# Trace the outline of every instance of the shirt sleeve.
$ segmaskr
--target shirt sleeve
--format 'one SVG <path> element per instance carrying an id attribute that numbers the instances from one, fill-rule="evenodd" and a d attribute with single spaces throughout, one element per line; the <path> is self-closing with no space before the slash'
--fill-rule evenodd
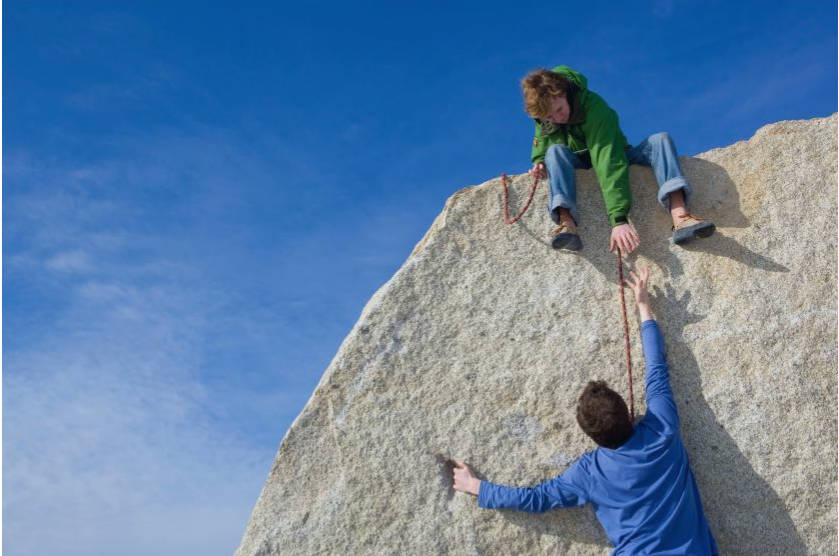
<path id="1" fill-rule="evenodd" d="M 675 428 L 679 428 L 679 419 L 675 402 L 669 380 L 669 372 L 666 360 L 665 344 L 657 322 L 652 318 L 642 323 L 641 328 L 642 342 L 646 365 L 646 393 L 647 409 L 666 423 Z"/>
<path id="2" fill-rule="evenodd" d="M 583 125 L 586 143 L 590 152 L 591 162 L 599 181 L 611 227 L 626 222 L 631 204 L 631 196 L 629 184 L 629 165 L 625 150 L 625 143 L 619 125 L 617 113 L 604 104 L 600 106 L 594 107 Z"/>
<path id="3" fill-rule="evenodd" d="M 535 513 L 541 513 L 557 507 L 565 507 L 578 506 L 588 502 L 588 474 L 581 463 L 582 458 L 559 476 L 544 482 L 534 487 L 512 487 L 499 485 L 486 481 L 481 481 L 478 499 L 479 506 L 488 509 L 513 509 Z"/>
<path id="4" fill-rule="evenodd" d="M 544 162 L 548 146 L 547 139 L 543 136 L 540 124 L 536 121 L 533 141 L 531 153 L 531 160 L 534 165 L 540 162 Z"/>

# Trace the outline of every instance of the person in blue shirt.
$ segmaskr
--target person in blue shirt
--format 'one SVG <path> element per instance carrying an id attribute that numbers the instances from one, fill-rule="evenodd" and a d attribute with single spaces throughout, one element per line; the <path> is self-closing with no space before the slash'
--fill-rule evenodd
<path id="1" fill-rule="evenodd" d="M 646 390 L 647 412 L 634 428 L 624 399 L 603 381 L 590 381 L 584 390 L 577 406 L 577 420 L 583 431 L 600 446 L 595 450 L 584 454 L 561 475 L 533 487 L 522 488 L 503 486 L 479 480 L 465 461 L 455 460 L 453 489 L 478 496 L 479 507 L 493 509 L 507 508 L 540 513 L 554 508 L 592 504 L 597 517 L 614 548 L 613 555 L 669 555 L 714 556 L 719 552 L 702 507 L 700 496 L 681 437 L 679 417 L 670 385 L 663 338 L 651 311 L 647 291 L 649 270 L 647 266 L 638 275 L 633 271 L 626 283 L 633 289 L 641 321 L 642 342 L 646 363 Z"/>

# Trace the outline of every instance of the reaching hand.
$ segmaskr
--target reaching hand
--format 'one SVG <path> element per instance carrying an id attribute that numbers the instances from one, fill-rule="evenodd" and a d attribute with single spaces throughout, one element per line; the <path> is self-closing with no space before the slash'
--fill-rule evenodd
<path id="1" fill-rule="evenodd" d="M 619 247 L 623 253 L 628 254 L 635 250 L 640 243 L 640 238 L 637 232 L 631 224 L 625 223 L 612 228 L 610 242 L 610 251 L 614 252 L 616 247 Z"/>
<path id="2" fill-rule="evenodd" d="M 454 482 L 452 487 L 456 490 L 476 495 L 478 495 L 481 481 L 477 478 L 472 470 L 464 460 L 453 460 L 455 466 L 453 470 Z"/>
<path id="3" fill-rule="evenodd" d="M 633 291 L 637 302 L 648 301 L 647 289 L 649 278 L 649 266 L 645 265 L 640 271 L 640 277 L 634 271 L 630 271 L 630 279 L 625 280 L 626 285 L 630 287 Z"/>
<path id="4" fill-rule="evenodd" d="M 546 176 L 545 165 L 541 162 L 536 164 L 529 170 L 529 174 L 533 177 L 537 179 L 544 179 Z"/>
<path id="5" fill-rule="evenodd" d="M 641 322 L 653 318 L 649 305 L 649 301 L 647 289 L 649 278 L 649 266 L 645 265 L 638 276 L 634 271 L 630 271 L 630 279 L 624 280 L 625 284 L 633 290 L 641 319 Z"/>

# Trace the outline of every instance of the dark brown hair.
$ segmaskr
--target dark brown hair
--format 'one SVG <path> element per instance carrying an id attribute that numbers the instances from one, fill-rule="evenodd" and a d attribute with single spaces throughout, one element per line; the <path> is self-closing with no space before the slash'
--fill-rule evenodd
<path id="1" fill-rule="evenodd" d="M 544 69 L 539 69 L 531 72 L 522 79 L 521 84 L 524 100 L 525 109 L 533 118 L 544 119 L 549 116 L 551 99 L 555 97 L 571 96 L 576 89 L 576 85 L 566 77 L 558 73 Z"/>
<path id="2" fill-rule="evenodd" d="M 633 429 L 626 403 L 620 395 L 609 387 L 605 381 L 590 381 L 587 385 L 579 399 L 577 409 L 577 421 L 583 431 L 599 445 L 608 448 L 614 449 L 619 447 L 631 436 Z"/>

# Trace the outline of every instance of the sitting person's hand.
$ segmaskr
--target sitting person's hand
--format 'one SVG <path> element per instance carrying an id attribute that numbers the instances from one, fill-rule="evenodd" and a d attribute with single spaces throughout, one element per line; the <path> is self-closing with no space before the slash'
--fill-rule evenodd
<path id="1" fill-rule="evenodd" d="M 610 240 L 610 251 L 614 252 L 617 246 L 623 253 L 628 254 L 635 250 L 640 244 L 640 238 L 637 232 L 632 225 L 628 223 L 624 223 L 612 228 Z"/>
<path id="2" fill-rule="evenodd" d="M 533 177 L 537 179 L 543 179 L 546 177 L 545 164 L 540 162 L 536 164 L 529 170 L 529 174 Z"/>
<path id="3" fill-rule="evenodd" d="M 480 481 L 469 466 L 464 460 L 452 460 L 455 465 L 453 472 L 454 478 L 453 489 L 475 495 L 479 495 Z"/>

